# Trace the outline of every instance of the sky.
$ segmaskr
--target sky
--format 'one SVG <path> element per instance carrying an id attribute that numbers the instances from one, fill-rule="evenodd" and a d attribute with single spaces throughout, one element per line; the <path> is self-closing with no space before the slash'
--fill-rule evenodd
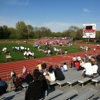
<path id="1" fill-rule="evenodd" d="M 80 28 L 83 28 L 83 24 L 96 24 L 96 29 L 99 30 L 100 30 L 100 0 L 0 0 L 0 26 L 6 25 L 9 27 L 16 27 L 16 23 L 19 21 L 24 21 L 26 25 L 31 25 L 34 27 L 44 27 L 48 28 L 53 32 L 62 32 L 68 29 L 69 29 L 70 26 L 76 26 Z"/>

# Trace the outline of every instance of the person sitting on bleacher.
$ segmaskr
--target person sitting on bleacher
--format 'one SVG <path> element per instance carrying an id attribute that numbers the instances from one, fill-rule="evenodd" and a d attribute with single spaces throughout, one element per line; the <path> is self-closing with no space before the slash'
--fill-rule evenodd
<path id="1" fill-rule="evenodd" d="M 26 66 L 23 66 L 22 75 L 23 79 L 24 77 L 24 80 L 27 75 L 27 70 Z"/>
<path id="2" fill-rule="evenodd" d="M 45 76 L 45 77 L 47 81 L 48 85 L 52 82 L 54 82 L 56 79 L 53 67 L 51 66 L 53 65 L 51 65 L 48 70 L 49 71 L 42 74 Z"/>
<path id="3" fill-rule="evenodd" d="M 1 77 L 0 79 L 0 95 L 4 94 L 5 92 L 6 94 L 6 90 L 8 86 L 6 82 L 2 81 Z"/>
<path id="4" fill-rule="evenodd" d="M 46 86 L 48 85 L 44 83 L 44 81 L 39 79 L 39 78 L 41 74 L 38 70 L 35 70 L 33 74 L 34 76 L 34 81 L 30 83 L 26 92 L 25 99 L 26 100 L 43 100 L 45 94 L 45 90 L 46 91 L 48 86 Z"/>
<path id="5" fill-rule="evenodd" d="M 24 81 L 24 77 L 23 79 L 21 74 L 17 74 L 19 75 L 17 76 L 14 86 L 15 84 L 15 91 L 21 90 L 22 88 L 22 84 Z"/>
<path id="6" fill-rule="evenodd" d="M 81 59 L 80 62 L 80 70 L 83 70 L 84 68 L 84 66 L 83 66 L 85 62 L 84 63 L 84 59 Z"/>
<path id="7" fill-rule="evenodd" d="M 86 59 L 84 66 L 83 64 L 84 69 L 82 71 L 82 78 L 87 77 L 92 77 L 93 75 L 93 71 L 92 66 L 88 59 Z"/>
<path id="8" fill-rule="evenodd" d="M 36 67 L 36 69 L 37 67 L 39 71 L 42 72 L 42 67 L 41 63 L 38 63 Z"/>
<path id="9" fill-rule="evenodd" d="M 25 82 L 29 84 L 30 83 L 33 81 L 33 77 L 28 70 L 28 73 L 25 78 Z"/>
<path id="10" fill-rule="evenodd" d="M 80 68 L 80 63 L 78 59 L 77 59 L 75 63 L 75 68 L 78 72 Z"/>
<path id="11" fill-rule="evenodd" d="M 93 72 L 93 74 L 94 78 L 97 74 L 98 66 L 97 67 L 97 63 L 98 62 L 94 61 L 92 66 Z"/>
<path id="12" fill-rule="evenodd" d="M 11 79 L 12 83 L 13 84 L 14 84 L 16 79 L 16 74 L 14 70 L 12 68 L 11 73 L 11 77 L 12 81 Z"/>
<path id="13" fill-rule="evenodd" d="M 64 72 L 66 72 L 68 70 L 67 65 L 66 63 L 63 64 Z"/>
<path id="14" fill-rule="evenodd" d="M 99 54 L 96 56 L 98 68 L 97 72 L 100 76 L 100 54 Z"/>
<path id="15" fill-rule="evenodd" d="M 97 62 L 95 58 L 96 57 L 91 57 L 91 59 L 90 59 L 92 64 L 93 74 L 94 78 L 96 76 L 98 68 Z"/>
<path id="16" fill-rule="evenodd" d="M 64 74 L 63 73 L 60 68 L 56 65 L 54 71 L 55 75 L 57 80 L 64 80 L 65 78 Z"/>

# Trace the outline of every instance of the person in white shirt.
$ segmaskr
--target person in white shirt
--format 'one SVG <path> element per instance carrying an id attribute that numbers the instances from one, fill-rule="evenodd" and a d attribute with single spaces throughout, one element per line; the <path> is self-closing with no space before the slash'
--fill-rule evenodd
<path id="1" fill-rule="evenodd" d="M 74 55 L 72 58 L 74 67 L 75 67 L 75 63 L 77 59 L 76 58 Z"/>
<path id="2" fill-rule="evenodd" d="M 66 63 L 63 64 L 64 72 L 66 72 L 68 70 L 67 65 Z"/>
<path id="3" fill-rule="evenodd" d="M 93 71 L 93 75 L 94 77 L 97 73 L 98 67 L 97 62 L 95 57 L 91 57 L 90 61 L 91 59 L 91 62 Z"/>
<path id="4" fill-rule="evenodd" d="M 93 75 L 96 75 L 97 73 L 98 68 L 97 63 L 98 62 L 94 61 L 92 67 L 93 71 Z"/>
<path id="5" fill-rule="evenodd" d="M 48 85 L 52 82 L 54 82 L 56 79 L 53 67 L 52 68 L 52 64 L 49 68 L 48 72 L 47 72 L 43 74 L 45 77 L 47 81 Z"/>
<path id="6" fill-rule="evenodd" d="M 84 69 L 82 71 L 82 78 L 87 77 L 92 77 L 93 76 L 93 72 L 92 65 L 88 60 L 87 58 L 84 65 L 83 64 Z"/>
<path id="7" fill-rule="evenodd" d="M 7 52 L 7 48 L 5 46 L 2 50 L 3 53 L 6 53 Z"/>
<path id="8" fill-rule="evenodd" d="M 24 54 L 24 58 L 27 58 L 27 51 L 24 51 L 23 56 Z"/>

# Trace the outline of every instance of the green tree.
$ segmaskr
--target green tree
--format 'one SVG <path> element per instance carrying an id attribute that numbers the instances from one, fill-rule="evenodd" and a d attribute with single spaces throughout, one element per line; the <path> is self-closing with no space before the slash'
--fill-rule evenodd
<path id="1" fill-rule="evenodd" d="M 4 34 L 4 31 L 2 25 L 0 28 L 0 38 L 1 40 Z"/>
<path id="2" fill-rule="evenodd" d="M 10 35 L 9 38 L 12 39 L 16 39 L 17 37 L 17 30 L 14 28 L 9 28 Z"/>
<path id="3" fill-rule="evenodd" d="M 2 38 L 4 39 L 8 39 L 10 35 L 10 31 L 9 33 L 8 28 L 6 25 L 3 25 L 3 31 Z"/>
<path id="4" fill-rule="evenodd" d="M 27 32 L 28 36 L 28 40 L 29 38 L 33 38 L 33 32 L 34 34 L 33 29 L 34 29 L 33 26 L 29 25 L 27 25 L 27 30 L 28 34 Z"/>
<path id="5" fill-rule="evenodd" d="M 96 33 L 96 38 L 99 39 L 100 39 L 100 31 L 97 30 Z"/>
<path id="6" fill-rule="evenodd" d="M 16 27 L 18 34 L 18 38 L 25 38 L 26 39 L 27 38 L 28 40 L 28 34 L 27 25 L 22 21 L 16 23 Z"/>
<path id="7" fill-rule="evenodd" d="M 82 39 L 82 33 L 83 35 L 82 30 L 83 29 L 78 29 L 76 33 L 76 39 L 78 40 Z"/>

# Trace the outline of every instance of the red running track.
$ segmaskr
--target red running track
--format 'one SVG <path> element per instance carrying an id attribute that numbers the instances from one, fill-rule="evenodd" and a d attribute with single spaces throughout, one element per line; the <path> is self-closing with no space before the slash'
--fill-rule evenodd
<path id="1" fill-rule="evenodd" d="M 46 62 L 48 67 L 50 64 L 55 65 L 60 64 L 64 62 L 68 62 L 66 63 L 69 64 L 69 61 L 70 57 L 80 55 L 81 57 L 85 55 L 83 54 L 93 54 L 93 55 L 98 53 L 99 52 L 100 52 L 99 48 L 98 50 L 96 50 L 95 54 L 93 51 L 94 48 L 96 48 L 96 45 L 82 44 L 75 44 L 73 45 L 84 46 L 89 46 L 87 47 L 91 48 L 91 50 L 87 52 L 80 52 L 71 54 L 61 55 L 50 57 L 43 58 L 37 59 L 28 60 L 24 61 L 26 60 L 17 62 L 12 62 L 8 63 L 0 64 L 0 76 L 3 80 L 8 81 L 10 79 L 10 75 L 11 69 L 14 69 L 16 73 L 16 74 L 21 73 L 22 73 L 23 66 L 26 66 L 29 71 L 33 72 L 33 69 L 35 69 L 37 64 L 40 62 L 40 63 L 45 62 Z"/>

